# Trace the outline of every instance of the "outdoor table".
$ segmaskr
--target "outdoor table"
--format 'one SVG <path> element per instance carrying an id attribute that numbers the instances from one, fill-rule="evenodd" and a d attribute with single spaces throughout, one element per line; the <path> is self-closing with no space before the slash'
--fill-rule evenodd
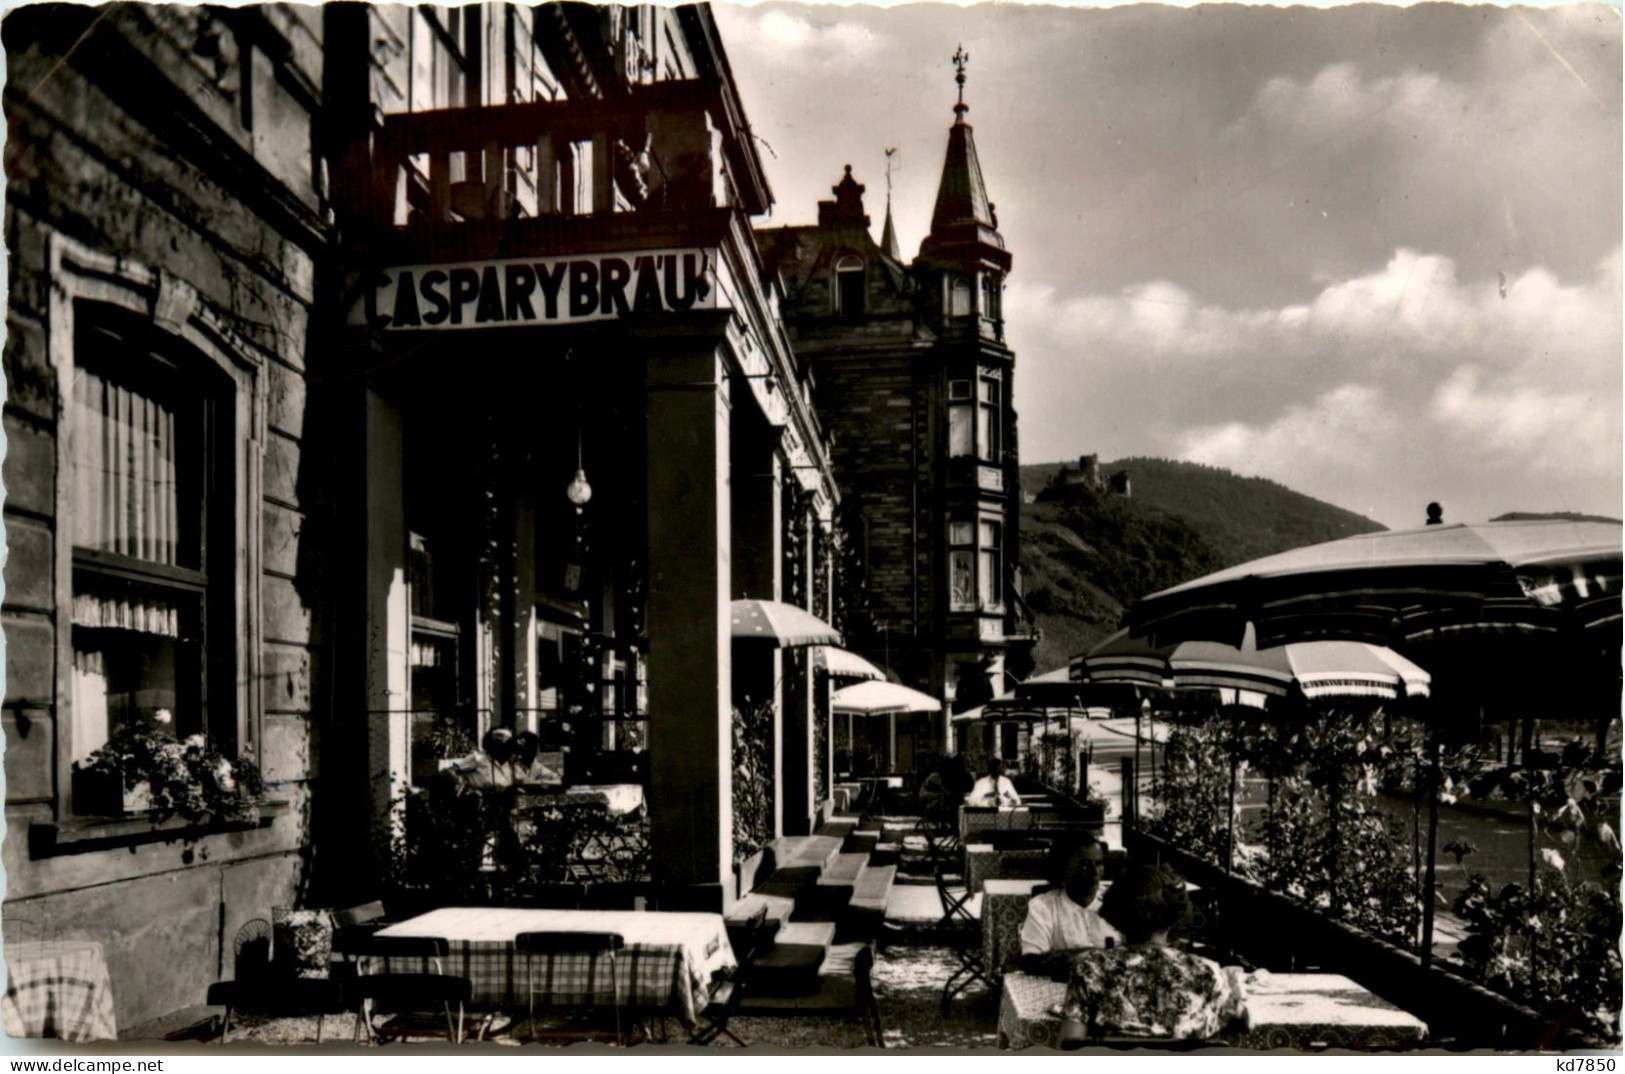
<path id="1" fill-rule="evenodd" d="M 580 785 L 569 787 L 563 794 L 567 801 L 603 800 L 610 816 L 623 816 L 631 814 L 642 808 L 644 801 L 643 787 L 639 784 L 620 783 L 599 785 Z"/>
<path id="2" fill-rule="evenodd" d="M 973 837 L 983 833 L 1015 830 L 1026 831 L 1034 827 L 1034 815 L 1027 807 L 999 807 L 960 805 L 959 830 L 961 842 L 967 844 L 973 841 Z"/>
<path id="3" fill-rule="evenodd" d="M 621 934 L 626 945 L 616 958 L 616 977 L 625 1005 L 672 1015 L 691 1029 L 709 1000 L 715 982 L 730 975 L 738 965 L 727 937 L 723 915 L 709 913 L 452 907 L 439 909 L 378 931 L 378 937 L 442 938 L 449 943 L 450 953 L 441 970 L 471 979 L 474 1003 L 516 1006 L 528 1002 L 528 958 L 515 952 L 515 937 L 525 932 L 605 932 Z M 604 998 L 588 991 L 596 976 L 592 962 L 609 955 L 533 955 L 551 962 L 537 976 L 550 982 L 554 1004 L 589 1005 Z M 425 959 L 385 959 L 389 971 L 421 972 L 427 968 Z"/>
<path id="4" fill-rule="evenodd" d="M 990 975 L 1002 973 L 1006 963 L 1020 956 L 1020 931 L 1025 920 L 1028 904 L 1035 890 L 1047 886 L 1046 881 L 1039 879 L 989 879 L 984 881 L 981 909 L 981 922 L 983 938 L 984 964 Z"/>
<path id="5" fill-rule="evenodd" d="M 101 944 L 84 940 L 5 943 L 4 951 L 8 980 L 0 1008 L 6 1033 L 13 1037 L 43 1038 L 52 1037 L 76 1043 L 117 1038 L 112 991 Z"/>
<path id="6" fill-rule="evenodd" d="M 1047 848 L 1034 848 L 1020 849 L 999 847 L 991 843 L 972 843 L 965 846 L 965 877 L 968 890 L 973 893 L 983 890 L 985 880 L 1004 878 L 1008 871 L 1019 877 L 1030 877 L 1043 874 L 1049 853 Z"/>
<path id="7" fill-rule="evenodd" d="M 1342 975 L 1281 973 L 1246 985 L 1251 1028 L 1222 1033 L 1215 1043 L 1247 1049 L 1320 1048 L 1378 1049 L 1418 1043 L 1427 1037 L 1426 1023 L 1381 999 Z M 1004 978 L 998 1026 L 998 1043 L 1001 1048 L 1019 1049 L 1031 1046 L 1056 1047 L 1061 1020 L 1058 1009 L 1065 997 L 1067 984 L 1012 971 Z"/>

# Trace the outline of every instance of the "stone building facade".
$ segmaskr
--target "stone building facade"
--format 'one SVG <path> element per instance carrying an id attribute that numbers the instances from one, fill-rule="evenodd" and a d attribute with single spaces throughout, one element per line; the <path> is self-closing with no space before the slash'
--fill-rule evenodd
<path id="1" fill-rule="evenodd" d="M 8 548 L 5 600 L 6 941 L 88 935 L 102 940 L 126 1025 L 199 1001 L 200 987 L 222 974 L 224 944 L 244 920 L 299 898 L 308 853 L 314 784 L 324 776 L 317 753 L 320 667 L 330 642 L 318 597 L 330 576 L 307 531 L 329 495 L 309 454 L 305 401 L 323 258 L 331 237 L 326 169 L 313 150 L 324 70 L 320 8 L 292 5 L 232 10 L 131 5 L 102 9 L 61 5 L 17 8 L 6 16 L 8 142 L 5 520 Z M 74 807 L 71 767 L 107 739 L 117 699 L 138 696 L 143 709 L 171 712 L 177 735 L 198 734 L 260 760 L 270 801 L 256 823 L 209 831 L 92 816 Z M 109 443 L 144 440 L 148 457 L 100 455 Z M 104 502 L 118 490 L 142 490 L 145 502 Z M 117 621 L 132 608 L 155 612 L 144 625 Z M 130 671 L 134 653 L 158 655 Z"/>
<path id="2" fill-rule="evenodd" d="M 733 837 L 732 709 L 744 694 L 773 704 L 768 837 L 809 830 L 829 805 L 827 678 L 807 653 L 733 646 L 731 601 L 781 598 L 831 617 L 830 527 L 839 502 L 805 363 L 793 354 L 750 222 L 772 198 L 709 10 L 546 5 L 18 8 L 3 23 L 8 60 L 5 603 L 6 941 L 88 937 L 103 942 L 123 1028 L 199 1003 L 209 982 L 231 975 L 231 937 L 278 906 L 340 906 L 374 897 L 426 733 L 450 723 L 475 740 L 491 729 L 530 730 L 572 755 L 569 778 L 637 782 L 648 805 L 652 876 L 685 905 L 723 907 L 739 896 Z M 94 807 L 75 793 L 75 764 L 131 723 L 155 726 L 259 762 L 267 790 L 256 818 L 200 825 Z"/>

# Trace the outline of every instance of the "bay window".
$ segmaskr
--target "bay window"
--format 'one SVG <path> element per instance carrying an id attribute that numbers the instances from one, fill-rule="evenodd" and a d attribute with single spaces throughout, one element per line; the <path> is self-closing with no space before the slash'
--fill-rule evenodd
<path id="1" fill-rule="evenodd" d="M 1002 521 L 990 518 L 982 518 L 976 521 L 950 521 L 948 525 L 948 565 L 949 611 L 1001 611 L 1004 603 Z"/>

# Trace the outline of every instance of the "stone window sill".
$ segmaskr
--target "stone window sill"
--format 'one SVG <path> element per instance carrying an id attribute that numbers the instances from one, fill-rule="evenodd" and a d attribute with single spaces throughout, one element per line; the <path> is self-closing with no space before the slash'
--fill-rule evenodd
<path id="1" fill-rule="evenodd" d="M 96 817 L 70 817 L 54 822 L 34 823 L 29 826 L 30 858 L 36 860 L 60 856 L 134 847 L 143 844 L 181 839 L 193 840 L 217 833 L 250 831 L 270 827 L 274 819 L 290 812 L 288 801 L 267 801 L 258 805 L 258 819 L 199 823 L 178 816 L 157 822 L 147 816 Z"/>

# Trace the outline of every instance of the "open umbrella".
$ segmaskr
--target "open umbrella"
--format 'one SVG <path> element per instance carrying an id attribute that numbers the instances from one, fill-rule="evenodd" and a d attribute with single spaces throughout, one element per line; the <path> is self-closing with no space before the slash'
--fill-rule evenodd
<path id="1" fill-rule="evenodd" d="M 832 627 L 803 609 L 787 603 L 767 600 L 745 599 L 733 601 L 731 606 L 732 636 L 736 642 L 763 642 L 777 647 L 788 648 L 842 644 L 841 634 Z"/>
<path id="2" fill-rule="evenodd" d="M 1603 630 L 1621 619 L 1621 527 L 1615 524 L 1544 519 L 1448 525 L 1358 535 L 1261 558 L 1140 598 L 1129 610 L 1126 623 L 1134 636 L 1150 636 L 1159 643 L 1193 640 L 1241 641 L 1246 623 L 1254 623 L 1261 645 L 1328 637 L 1392 645 L 1448 632 L 1555 632 L 1567 629 Z"/>
<path id="3" fill-rule="evenodd" d="M 926 712 L 940 712 L 944 706 L 940 700 L 903 685 L 884 681 L 865 681 L 835 691 L 831 697 L 832 711 L 837 714 L 844 713 L 848 716 L 848 743 L 853 741 L 853 717 L 888 715 L 888 746 L 890 763 L 896 764 L 896 716 L 901 713 Z"/>
<path id="4" fill-rule="evenodd" d="M 1385 647 L 1360 642 L 1308 641 L 1258 649 L 1249 630 L 1240 648 L 1215 642 L 1191 641 L 1156 648 L 1122 630 L 1080 659 L 1082 673 L 1089 682 L 1149 684 L 1155 682 L 1166 688 L 1200 688 L 1246 691 L 1284 697 L 1295 689 L 1311 699 L 1355 697 L 1397 698 L 1427 696 L 1432 676 L 1412 661 Z"/>
<path id="5" fill-rule="evenodd" d="M 816 659 L 819 664 L 825 667 L 832 679 L 851 682 L 862 681 L 885 681 L 887 676 L 877 665 L 854 653 L 835 646 L 818 647 Z"/>

